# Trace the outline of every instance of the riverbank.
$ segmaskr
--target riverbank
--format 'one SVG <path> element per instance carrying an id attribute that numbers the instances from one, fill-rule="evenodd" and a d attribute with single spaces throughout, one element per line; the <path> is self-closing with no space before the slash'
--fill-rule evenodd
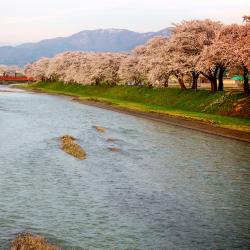
<path id="1" fill-rule="evenodd" d="M 249 98 L 243 98 L 242 93 L 232 92 L 225 92 L 213 94 L 208 91 L 204 90 L 193 91 L 193 90 L 182 91 L 178 89 L 151 89 L 143 87 L 121 86 L 116 86 L 112 87 L 106 86 L 88 86 L 65 84 L 56 82 L 52 83 L 41 82 L 36 84 L 18 86 L 21 88 L 32 91 L 71 96 L 77 101 L 86 104 L 134 115 L 145 118 L 192 129 L 207 133 L 219 135 L 231 138 L 250 142 L 250 131 Z"/>

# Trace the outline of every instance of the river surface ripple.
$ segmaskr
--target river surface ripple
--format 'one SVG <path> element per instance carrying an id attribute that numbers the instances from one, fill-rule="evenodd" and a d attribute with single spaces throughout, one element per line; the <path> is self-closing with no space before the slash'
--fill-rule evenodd
<path id="1" fill-rule="evenodd" d="M 65 249 L 213 249 L 250 249 L 250 144 L 202 133 L 80 104 L 63 97 L 21 92 L 6 92 L 6 88 L 0 87 L 4 91 L 0 91 L 0 249 L 8 249 L 10 241 L 19 232 L 31 232 L 43 235 L 51 242 Z M 61 151 L 58 137 L 65 134 L 70 134 L 78 138 L 78 143 L 87 151 L 88 157 L 86 161 L 80 161 Z M 106 133 L 99 133 L 92 127 L 98 125 L 108 128 Z M 111 152 L 108 147 L 119 147 L 121 152 Z M 107 141 L 108 138 L 115 138 L 114 142 Z"/>

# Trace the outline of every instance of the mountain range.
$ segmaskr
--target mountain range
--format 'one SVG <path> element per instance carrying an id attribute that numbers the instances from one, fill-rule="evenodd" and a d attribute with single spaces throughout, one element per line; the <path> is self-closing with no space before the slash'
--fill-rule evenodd
<path id="1" fill-rule="evenodd" d="M 105 52 L 129 52 L 137 46 L 145 43 L 152 38 L 156 36 L 170 36 L 170 29 L 167 28 L 156 32 L 139 33 L 124 29 L 107 29 L 89 30 L 85 30 L 67 37 L 58 37 L 56 38 L 43 40 L 35 43 L 26 43 L 16 46 L 0 46 L 0 64 L 9 65 L 16 65 L 23 66 L 42 57 L 51 57 L 63 51 L 82 51 Z"/>

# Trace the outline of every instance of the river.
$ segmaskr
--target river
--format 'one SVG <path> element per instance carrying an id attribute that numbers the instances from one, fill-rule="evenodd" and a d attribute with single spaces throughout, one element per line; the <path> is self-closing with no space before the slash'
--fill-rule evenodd
<path id="1" fill-rule="evenodd" d="M 64 97 L 18 91 L 8 92 L 8 87 L 0 86 L 0 249 L 8 249 L 11 240 L 20 232 L 30 232 L 44 236 L 51 242 L 66 250 L 73 249 L 226 249 L 250 249 L 250 144 L 164 124 L 81 104 Z M 61 151 L 59 137 L 65 134 L 74 135 L 82 147 L 86 150 L 88 157 L 83 161 L 78 160 Z M 93 128 L 96 124 L 106 128 L 106 133 L 100 133 Z M 108 147 L 119 147 L 121 152 L 111 152 Z"/>

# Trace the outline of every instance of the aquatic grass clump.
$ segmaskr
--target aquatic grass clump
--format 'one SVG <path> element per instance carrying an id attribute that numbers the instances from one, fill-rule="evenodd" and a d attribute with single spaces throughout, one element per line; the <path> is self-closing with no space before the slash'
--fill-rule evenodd
<path id="1" fill-rule="evenodd" d="M 112 152 L 120 152 L 122 150 L 120 148 L 116 147 L 108 147 L 108 149 Z"/>
<path id="2" fill-rule="evenodd" d="M 109 138 L 108 137 L 107 142 L 115 142 L 117 140 L 113 138 Z"/>
<path id="3" fill-rule="evenodd" d="M 60 137 L 62 143 L 61 145 L 61 149 L 65 152 L 81 160 L 87 159 L 86 158 L 87 155 L 83 148 L 79 145 L 75 143 L 75 138 L 69 135 L 65 135 Z"/>
<path id="4" fill-rule="evenodd" d="M 101 133 L 105 133 L 106 132 L 106 128 L 104 128 L 100 126 L 93 126 L 97 131 Z"/>
<path id="5" fill-rule="evenodd" d="M 48 243 L 44 238 L 44 237 L 39 236 L 35 236 L 29 233 L 24 233 L 26 234 L 21 234 L 19 235 L 12 241 L 10 250 L 59 250 L 59 248 L 55 246 Z"/>

